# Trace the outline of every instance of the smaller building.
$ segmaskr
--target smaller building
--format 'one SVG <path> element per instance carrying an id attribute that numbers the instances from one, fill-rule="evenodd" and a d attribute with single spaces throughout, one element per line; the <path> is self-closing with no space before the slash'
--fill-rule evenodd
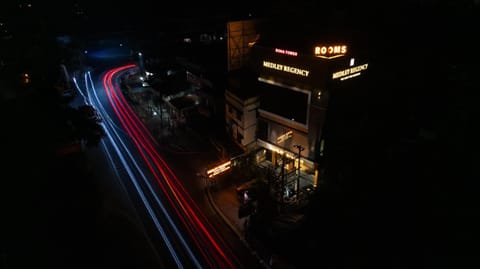
<path id="1" fill-rule="evenodd" d="M 241 148 L 246 151 L 255 147 L 256 145 L 257 115 L 257 110 L 260 104 L 259 95 L 253 90 L 255 89 L 251 82 L 253 81 L 250 77 L 251 75 L 247 72 L 239 70 L 229 74 L 228 87 L 225 92 L 225 109 L 226 131 Z"/>
<path id="2" fill-rule="evenodd" d="M 195 113 L 197 108 L 199 104 L 199 99 L 196 95 L 189 93 L 185 93 L 178 96 L 164 98 L 165 103 L 166 103 L 169 110 L 170 118 L 173 122 L 174 126 L 180 126 L 185 124 L 190 113 Z"/>

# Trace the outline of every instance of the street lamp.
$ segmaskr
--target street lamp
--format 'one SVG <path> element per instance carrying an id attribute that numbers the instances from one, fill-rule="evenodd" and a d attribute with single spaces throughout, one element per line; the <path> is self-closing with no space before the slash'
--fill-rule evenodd
<path id="1" fill-rule="evenodd" d="M 300 182 L 300 165 L 301 153 L 305 148 L 302 146 L 297 144 L 297 145 L 292 146 L 295 147 L 297 150 L 298 148 L 298 165 L 297 180 L 296 189 L 296 193 L 297 203 L 299 200 Z"/>
<path id="2" fill-rule="evenodd" d="M 141 52 L 137 52 L 139 53 L 137 54 L 139 58 L 139 65 L 141 76 L 144 76 L 145 74 L 145 69 L 143 55 Z"/>

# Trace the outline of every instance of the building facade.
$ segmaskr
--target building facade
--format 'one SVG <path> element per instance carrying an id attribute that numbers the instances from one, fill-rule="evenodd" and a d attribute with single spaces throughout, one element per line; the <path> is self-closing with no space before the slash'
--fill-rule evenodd
<path id="1" fill-rule="evenodd" d="M 323 169 L 321 164 L 324 157 L 325 133 L 325 125 L 330 97 L 333 92 L 342 90 L 347 84 L 349 88 L 355 87 L 354 82 L 358 77 L 362 77 L 368 69 L 368 62 L 364 59 L 356 58 L 350 51 L 351 44 L 340 42 L 333 43 L 326 40 L 317 44 L 296 46 L 282 42 L 262 42 L 261 38 L 254 41 L 250 49 L 249 69 L 253 74 L 253 81 L 249 87 L 254 89 L 254 93 L 242 97 L 242 87 L 236 91 L 226 91 L 226 110 L 234 108 L 241 112 L 250 111 L 250 116 L 255 106 L 250 106 L 247 100 L 254 100 L 257 104 L 257 99 L 251 99 L 258 97 L 258 106 L 256 110 L 255 146 L 257 163 L 267 166 L 281 176 L 282 192 L 291 190 L 295 194 L 306 188 L 316 188 L 320 181 Z M 227 110 L 227 125 L 231 122 L 236 122 L 235 128 L 245 130 L 247 126 L 240 127 L 242 121 L 235 121 Z"/>

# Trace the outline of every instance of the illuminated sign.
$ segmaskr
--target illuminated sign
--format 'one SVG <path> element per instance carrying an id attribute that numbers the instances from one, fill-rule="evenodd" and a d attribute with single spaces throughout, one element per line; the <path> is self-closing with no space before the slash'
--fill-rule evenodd
<path id="1" fill-rule="evenodd" d="M 293 133 L 294 132 L 290 130 L 290 131 L 287 132 L 277 137 L 277 144 L 279 144 L 287 140 L 292 137 Z"/>
<path id="2" fill-rule="evenodd" d="M 283 54 L 293 56 L 297 56 L 298 54 L 297 52 L 293 51 L 286 50 L 284 49 L 275 48 L 275 52 L 281 54 Z"/>
<path id="3" fill-rule="evenodd" d="M 207 173 L 207 177 L 210 178 L 211 178 L 228 170 L 231 168 L 231 161 L 228 161 L 224 163 L 217 166 L 213 168 L 208 170 Z"/>
<path id="4" fill-rule="evenodd" d="M 314 56 L 329 59 L 339 57 L 344 55 L 347 51 L 347 46 L 345 45 L 334 45 L 330 46 L 316 46 L 314 49 Z"/>
<path id="5" fill-rule="evenodd" d="M 280 64 L 267 61 L 263 61 L 263 66 L 267 68 L 273 69 L 298 75 L 306 77 L 309 75 L 310 71 L 307 70 L 294 67 Z"/>
<path id="6" fill-rule="evenodd" d="M 361 74 L 361 71 L 365 70 L 368 68 L 368 64 L 364 64 L 362 65 L 356 66 L 336 72 L 332 74 L 332 79 L 339 79 L 343 81 L 344 80 L 358 76 Z"/>

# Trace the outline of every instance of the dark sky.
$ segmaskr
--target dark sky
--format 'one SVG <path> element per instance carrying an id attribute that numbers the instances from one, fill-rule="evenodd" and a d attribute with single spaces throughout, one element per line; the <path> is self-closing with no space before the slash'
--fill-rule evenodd
<path id="1" fill-rule="evenodd" d="M 410 20 L 412 16 L 422 17 L 422 23 L 428 24 L 433 16 L 443 14 L 444 19 L 455 18 L 461 18 L 468 13 L 479 9 L 480 0 L 437 1 L 433 0 L 413 0 L 389 2 L 384 3 L 377 1 L 326 1 L 302 0 L 256 1 L 252 0 L 232 1 L 155 1 L 151 0 L 123 1 L 68 0 L 53 2 L 47 2 L 39 0 L 30 0 L 35 11 L 51 19 L 56 18 L 68 19 L 72 17 L 74 3 L 78 3 L 85 11 L 89 18 L 101 24 L 114 26 L 118 25 L 147 23 L 153 25 L 160 24 L 166 20 L 186 18 L 203 18 L 208 19 L 225 15 L 235 18 L 240 18 L 250 13 L 254 16 L 261 16 L 266 15 L 275 17 L 279 24 L 303 27 L 298 20 L 309 20 L 315 27 L 324 27 L 326 19 L 334 18 L 335 22 L 350 25 L 372 24 L 380 27 L 385 22 L 400 24 Z M 19 3 L 27 3 L 27 0 L 8 0 L 0 2 L 0 17 L 17 17 Z"/>

